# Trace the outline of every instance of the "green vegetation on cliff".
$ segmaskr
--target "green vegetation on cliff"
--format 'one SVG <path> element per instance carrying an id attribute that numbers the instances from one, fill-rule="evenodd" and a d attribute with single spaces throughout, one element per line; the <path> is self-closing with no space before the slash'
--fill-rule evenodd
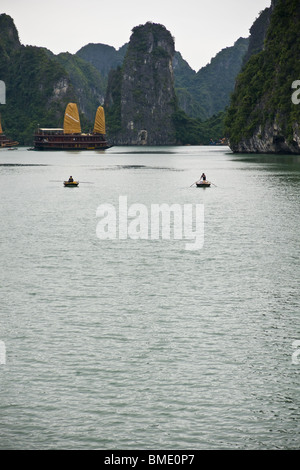
<path id="1" fill-rule="evenodd" d="M 15 50 L 19 48 L 21 44 L 20 43 L 18 33 L 15 27 L 12 19 L 9 15 L 1 14 L 0 17 L 0 25 L 1 29 L 0 40 L 0 70 L 2 74 L 4 72 L 8 60 L 9 62 L 10 53 Z"/>
<path id="2" fill-rule="evenodd" d="M 243 64 L 245 64 L 249 60 L 251 56 L 258 53 L 262 51 L 264 47 L 264 43 L 269 25 L 272 11 L 272 7 L 268 7 L 261 11 L 258 17 L 254 22 L 250 29 L 250 33 L 249 44 L 247 52 L 244 57 Z"/>
<path id="3" fill-rule="evenodd" d="M 262 136 L 266 128 L 280 129 L 280 138 L 287 142 L 292 142 L 295 128 L 300 122 L 300 105 L 293 104 L 291 98 L 293 91 L 291 87 L 293 82 L 300 79 L 300 64 L 299 60 L 300 40 L 300 7 L 299 0 L 279 0 L 276 4 L 272 13 L 264 47 L 262 51 L 252 56 L 246 64 L 238 77 L 236 86 L 226 118 L 226 133 L 233 147 L 250 138 L 260 129 L 258 136 Z"/>
<path id="4" fill-rule="evenodd" d="M 209 64 L 202 68 L 196 73 L 192 70 L 179 54 L 176 55 L 173 62 L 176 93 L 179 101 L 179 105 L 189 116 L 203 120 L 207 119 L 225 109 L 229 102 L 231 93 L 233 92 L 236 78 L 241 69 L 243 60 L 248 48 L 249 39 L 245 38 L 239 38 L 232 47 L 225 48 L 214 57 Z"/>
<path id="5" fill-rule="evenodd" d="M 67 80 L 64 69 L 55 61 L 49 58 L 45 50 L 36 47 L 28 46 L 22 46 L 12 53 L 7 64 L 6 72 L 4 78 L 6 85 L 6 105 L 1 107 L 1 113 L 4 132 L 9 133 L 10 136 L 16 139 L 22 144 L 32 144 L 33 133 L 38 124 L 43 125 L 43 127 L 61 127 L 61 121 L 66 103 L 74 97 L 71 86 L 67 93 L 62 96 L 57 95 L 58 100 L 53 93 L 54 88 Z"/>
<path id="6" fill-rule="evenodd" d="M 99 72 L 91 65 L 79 57 L 67 53 L 56 56 L 44 48 L 29 46 L 24 46 L 20 44 L 17 31 L 11 17 L 1 13 L 0 18 L 0 79 L 6 83 L 6 104 L 0 107 L 2 126 L 6 135 L 24 145 L 32 145 L 34 132 L 38 125 L 42 127 L 62 127 L 65 108 L 68 102 L 75 101 L 79 105 L 82 129 L 86 131 L 91 128 L 97 107 L 103 103 L 106 85 Z"/>
<path id="7" fill-rule="evenodd" d="M 123 45 L 122 47 L 117 50 L 113 47 L 108 45 L 102 44 L 98 44 L 90 43 L 77 51 L 76 55 L 81 58 L 93 65 L 101 74 L 106 80 L 108 76 L 111 69 L 115 69 L 122 65 L 126 52 L 128 44 Z"/>
<path id="8" fill-rule="evenodd" d="M 186 115 L 186 113 L 179 109 L 174 113 L 173 118 L 176 130 L 176 138 L 177 144 L 184 145 L 208 145 L 223 138 L 224 134 L 224 129 L 225 111 L 219 113 L 202 122 L 200 119 L 192 118 Z"/>
<path id="9" fill-rule="evenodd" d="M 111 70 L 109 76 L 108 81 L 108 85 L 104 107 L 105 109 L 106 121 L 106 125 L 108 132 L 112 135 L 114 135 L 121 131 L 122 128 L 121 123 L 121 92 L 122 74 L 122 70 L 120 66 L 115 70 Z"/>
<path id="10" fill-rule="evenodd" d="M 86 120 L 86 126 L 90 122 L 94 121 L 97 106 L 103 103 L 107 84 L 106 81 L 96 68 L 78 56 L 68 53 L 62 53 L 54 57 L 61 65 L 67 73 L 76 94 L 78 107 L 82 114 L 81 120 L 82 126 Z"/>

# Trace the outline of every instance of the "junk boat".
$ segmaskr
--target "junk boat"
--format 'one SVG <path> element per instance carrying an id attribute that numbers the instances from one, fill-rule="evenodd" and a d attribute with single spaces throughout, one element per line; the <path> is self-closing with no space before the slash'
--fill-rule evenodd
<path id="1" fill-rule="evenodd" d="M 0 147 L 3 148 L 10 148 L 15 147 L 20 144 L 18 143 L 20 142 L 14 141 L 10 140 L 12 139 L 7 138 L 5 134 L 4 134 L 2 129 L 1 122 L 0 123 Z"/>
<path id="2" fill-rule="evenodd" d="M 92 133 L 81 133 L 81 125 L 77 105 L 74 103 L 69 103 L 66 108 L 64 118 L 64 128 L 39 128 L 34 136 L 34 150 L 94 150 L 99 149 L 104 150 L 110 147 L 107 142 L 105 132 L 105 117 L 102 105 L 97 108 L 95 119 L 94 128 Z"/>

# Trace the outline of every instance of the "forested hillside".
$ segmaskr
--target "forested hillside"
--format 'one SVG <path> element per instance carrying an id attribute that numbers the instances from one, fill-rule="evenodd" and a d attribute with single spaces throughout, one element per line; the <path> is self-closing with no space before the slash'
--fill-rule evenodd
<path id="1" fill-rule="evenodd" d="M 272 12 L 263 50 L 251 56 L 238 77 L 236 88 L 231 101 L 226 120 L 226 132 L 230 140 L 232 151 L 241 152 L 288 153 L 300 153 L 300 106 L 292 102 L 292 84 L 300 78 L 300 64 L 299 60 L 300 40 L 300 4 L 298 0 L 278 0 L 272 4 Z"/>
<path id="2" fill-rule="evenodd" d="M 241 69 L 245 54 L 247 53 L 249 40 L 246 38 L 239 38 L 232 47 L 225 48 L 214 57 L 209 64 L 202 68 L 196 73 L 190 69 L 187 63 L 183 60 L 181 56 L 176 56 L 174 62 L 174 72 L 176 92 L 180 108 L 184 110 L 188 116 L 205 120 L 224 110 L 229 103 L 231 93 L 233 92 L 236 78 Z"/>
<path id="3" fill-rule="evenodd" d="M 100 73 L 106 79 L 111 69 L 116 69 L 117 67 L 122 65 L 126 52 L 128 44 L 126 44 L 117 50 L 112 46 L 107 45 L 103 44 L 98 44 L 90 43 L 77 51 L 76 55 L 93 65 Z"/>

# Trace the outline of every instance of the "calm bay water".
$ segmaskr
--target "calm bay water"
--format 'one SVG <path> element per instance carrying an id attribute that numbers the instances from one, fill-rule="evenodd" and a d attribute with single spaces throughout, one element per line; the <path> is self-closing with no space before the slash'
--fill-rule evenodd
<path id="1" fill-rule="evenodd" d="M 300 157 L 255 155 L 233 155 L 227 147 L 190 147 L 146 148 L 114 147 L 105 152 L 43 153 L 24 150 L 0 150 L 1 226 L 1 313 L 0 342 L 6 347 L 5 363 L 0 364 L 0 449 L 299 449 L 300 398 L 299 389 L 300 365 L 293 342 L 300 340 L 299 249 L 300 217 Z M 204 245 L 201 250 L 187 251 L 183 240 L 100 240 L 96 235 L 96 211 L 99 204 L 108 203 L 118 207 L 119 195 L 127 196 L 128 204 L 141 203 L 148 207 L 154 203 L 205 204 Z M 207 189 L 191 187 L 204 170 L 214 185 Z M 78 188 L 64 188 L 62 182 L 71 175 L 81 182 Z"/>

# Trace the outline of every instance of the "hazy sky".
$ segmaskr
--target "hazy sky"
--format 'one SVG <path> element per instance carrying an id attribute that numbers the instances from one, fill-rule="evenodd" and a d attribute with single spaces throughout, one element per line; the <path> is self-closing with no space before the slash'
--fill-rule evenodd
<path id="1" fill-rule="evenodd" d="M 179 51 L 192 68 L 197 71 L 206 64 L 223 48 L 230 46 L 240 37 L 247 37 L 251 26 L 261 10 L 270 6 L 272 0 L 125 0 L 0 0 L 0 13 L 6 13 L 12 17 L 18 30 L 21 43 L 25 45 L 33 45 L 46 47 L 56 54 L 67 51 L 74 53 L 87 43 L 101 43 L 113 46 L 117 49 L 129 40 L 132 28 L 148 21 L 163 24 L 170 32 L 175 40 L 175 49 Z"/>

